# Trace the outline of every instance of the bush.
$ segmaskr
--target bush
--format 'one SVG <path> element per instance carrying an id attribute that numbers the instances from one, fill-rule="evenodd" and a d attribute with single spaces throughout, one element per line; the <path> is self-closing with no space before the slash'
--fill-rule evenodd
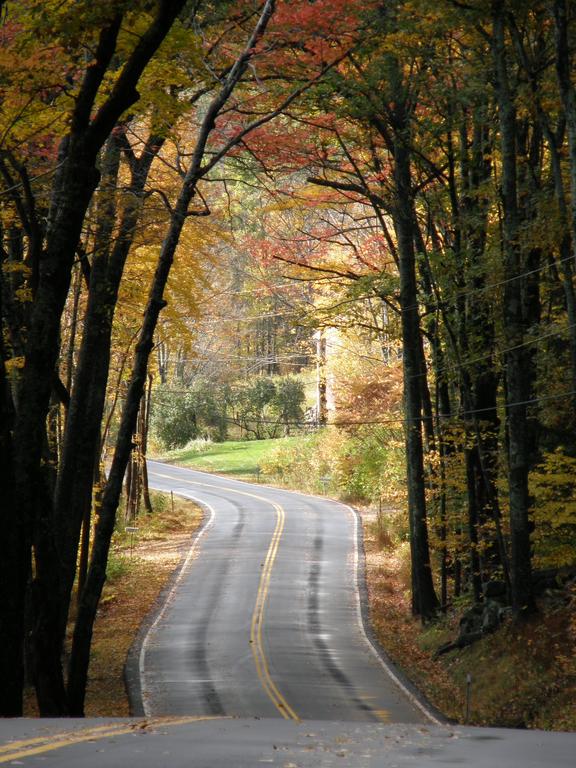
<path id="1" fill-rule="evenodd" d="M 298 446 L 288 447 L 283 446 L 270 452 L 261 464 L 263 474 L 276 478 L 289 485 L 313 492 L 324 492 L 336 494 L 351 501 L 377 504 L 381 501 L 388 505 L 404 504 L 406 495 L 404 460 L 401 442 L 396 434 L 382 430 L 359 431 L 352 435 L 334 425 L 298 441 Z M 321 478 L 330 478 L 323 482 Z"/>
<path id="2" fill-rule="evenodd" d="M 187 391 L 163 390 L 155 397 L 152 412 L 152 430 L 165 449 L 181 448 L 196 440 L 207 440 L 221 442 L 227 439 L 229 423 L 235 424 L 247 439 L 259 439 L 277 437 L 282 433 L 289 434 L 291 425 L 303 421 L 305 395 L 303 383 L 293 377 L 255 377 L 234 387 L 198 380 Z"/>
<path id="3" fill-rule="evenodd" d="M 157 395 L 153 404 L 152 419 L 152 429 L 165 448 L 171 449 L 183 447 L 192 440 L 202 437 L 218 441 L 226 440 L 227 433 L 226 414 L 230 392 L 225 388 L 216 389 L 208 382 L 198 381 L 189 389 L 183 392 L 166 389 Z"/>
<path id="4" fill-rule="evenodd" d="M 288 435 L 292 424 L 302 422 L 304 418 L 303 406 L 305 399 L 304 387 L 301 381 L 293 377 L 260 377 L 244 383 L 233 390 L 230 399 L 234 422 L 248 438 L 262 439 L 279 437 L 281 433 Z"/>

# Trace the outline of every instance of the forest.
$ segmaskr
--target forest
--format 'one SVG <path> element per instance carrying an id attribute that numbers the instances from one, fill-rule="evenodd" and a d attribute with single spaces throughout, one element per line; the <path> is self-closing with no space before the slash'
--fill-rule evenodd
<path id="1" fill-rule="evenodd" d="M 495 595 L 516 623 L 536 614 L 541 584 L 576 582 L 576 4 L 571 0 L 204 0 L 0 0 L 0 489 L 0 680 L 0 716 L 19 716 L 25 681 L 34 686 L 40 714 L 83 716 L 92 635 L 120 505 L 147 503 L 146 455 L 150 438 L 170 449 L 190 440 L 259 439 L 290 435 L 337 435 L 339 484 L 350 500 L 381 501 L 388 485 L 386 465 L 392 449 L 401 454 L 410 555 L 412 613 L 429 623 L 460 598 L 480 606 Z"/>

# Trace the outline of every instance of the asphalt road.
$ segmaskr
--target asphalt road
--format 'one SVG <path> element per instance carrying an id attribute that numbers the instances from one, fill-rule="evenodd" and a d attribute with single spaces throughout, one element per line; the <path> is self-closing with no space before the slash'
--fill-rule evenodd
<path id="1" fill-rule="evenodd" d="M 576 745 L 576 735 L 498 729 L 454 728 L 439 726 L 355 723 L 337 723 L 326 721 L 289 722 L 279 718 L 264 720 L 230 719 L 194 720 L 184 718 L 169 720 L 85 720 L 81 721 L 39 720 L 0 721 L 0 764 L 68 768 L 254 768 L 267 765 L 277 768 L 451 768 L 458 765 L 467 768 L 573 768 Z"/>
<path id="2" fill-rule="evenodd" d="M 146 716 L 122 719 L 30 719 L 0 720 L 0 764 L 65 768 L 251 768 L 264 764 L 279 768 L 453 768 L 454 764 L 474 768 L 574 768 L 576 734 L 454 727 L 433 722 L 434 714 L 383 665 L 362 626 L 355 516 L 351 510 L 337 503 L 151 463 L 152 485 L 202 501 L 207 510 L 207 521 L 173 587 L 165 606 L 154 618 L 132 656 L 129 672 L 132 697 Z"/>
<path id="3" fill-rule="evenodd" d="M 208 521 L 165 607 L 143 642 L 138 661 L 143 714 L 151 716 L 204 715 L 337 721 L 431 723 L 435 717 L 417 697 L 399 686 L 395 672 L 381 660 L 366 636 L 361 616 L 358 577 L 357 515 L 348 507 L 334 501 L 243 482 L 155 462 L 149 462 L 150 486 L 197 500 L 207 509 Z"/>

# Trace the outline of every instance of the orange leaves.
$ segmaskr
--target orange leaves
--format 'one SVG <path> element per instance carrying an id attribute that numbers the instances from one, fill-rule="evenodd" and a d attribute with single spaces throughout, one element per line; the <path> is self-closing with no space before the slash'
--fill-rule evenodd
<path id="1" fill-rule="evenodd" d="M 316 69 L 335 61 L 354 44 L 360 33 L 362 15 L 372 6 L 376 5 L 375 0 L 317 0 L 313 2 L 306 0 L 279 0 L 268 33 L 267 38 L 262 47 L 266 60 L 279 71 L 290 72 L 300 72 L 307 77 Z"/>
<path id="2" fill-rule="evenodd" d="M 275 14 L 272 32 L 296 35 L 307 42 L 311 39 L 339 42 L 342 37 L 347 37 L 349 41 L 358 33 L 361 16 L 368 8 L 377 6 L 375 0 L 316 0 L 312 3 L 308 0 L 279 0 Z"/>
<path id="3" fill-rule="evenodd" d="M 35 20 L 24 10 L 11 5 L 0 33 L 0 147 L 17 153 L 20 160 L 36 161 L 46 159 L 54 160 L 56 142 L 55 135 L 64 117 L 63 98 L 66 102 L 66 86 L 69 63 L 62 47 L 57 39 L 40 40 L 35 29 Z"/>

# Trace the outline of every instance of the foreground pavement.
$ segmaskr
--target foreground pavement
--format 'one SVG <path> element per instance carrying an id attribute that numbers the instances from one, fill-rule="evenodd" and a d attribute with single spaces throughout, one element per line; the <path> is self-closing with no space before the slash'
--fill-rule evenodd
<path id="1" fill-rule="evenodd" d="M 574 768 L 576 748 L 576 734 L 421 725 L 393 725 L 312 721 L 300 724 L 282 719 L 232 719 L 216 717 L 212 719 L 193 718 L 105 720 L 0 720 L 0 764 L 32 766 L 39 765 L 63 768 L 222 768 L 253 768 L 264 764 L 281 768 L 304 768 L 336 766 L 355 768 L 452 768 L 456 765 L 477 768 Z"/>

